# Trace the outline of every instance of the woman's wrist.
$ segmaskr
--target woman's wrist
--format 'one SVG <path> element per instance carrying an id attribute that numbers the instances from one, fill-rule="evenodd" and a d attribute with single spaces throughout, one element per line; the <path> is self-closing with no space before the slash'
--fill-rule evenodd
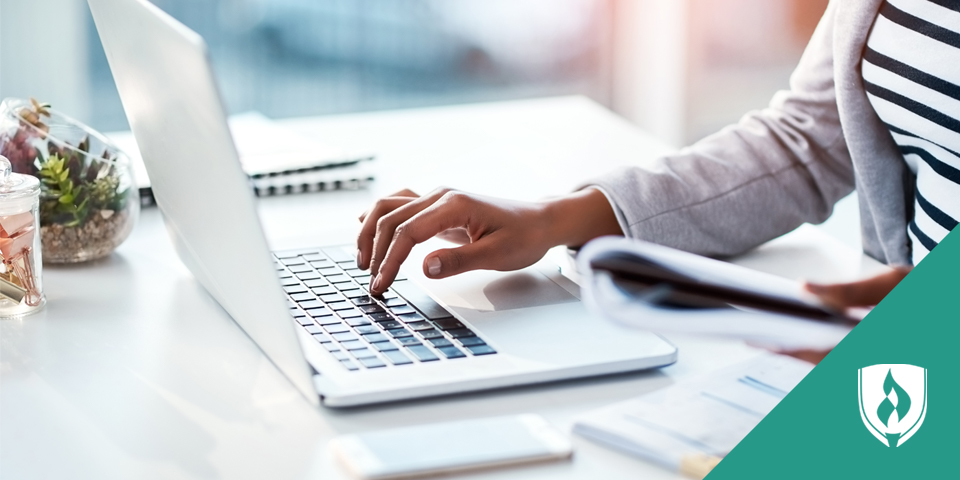
<path id="1" fill-rule="evenodd" d="M 597 188 L 588 188 L 546 201 L 544 205 L 544 213 L 549 232 L 548 236 L 552 246 L 563 245 L 570 247 L 579 247 L 591 240 L 598 237 L 608 235 L 624 235 L 615 214 L 612 206 L 604 193 Z"/>

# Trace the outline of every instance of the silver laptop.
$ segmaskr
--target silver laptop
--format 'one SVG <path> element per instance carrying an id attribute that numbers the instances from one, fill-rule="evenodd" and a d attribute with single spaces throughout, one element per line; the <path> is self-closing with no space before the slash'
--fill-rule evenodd
<path id="1" fill-rule="evenodd" d="M 159 208 L 179 256 L 197 279 L 309 401 L 335 408 L 655 368 L 675 362 L 677 349 L 655 334 L 624 330 L 589 313 L 579 299 L 578 286 L 544 262 L 516 273 L 475 272 L 437 282 L 423 290 L 424 280 L 413 267 L 380 298 L 368 296 L 369 273 L 358 269 L 354 258 L 355 246 L 337 246 L 270 252 L 262 231 L 247 176 L 242 171 L 202 38 L 145 0 L 88 0 L 127 116 L 145 162 Z"/>

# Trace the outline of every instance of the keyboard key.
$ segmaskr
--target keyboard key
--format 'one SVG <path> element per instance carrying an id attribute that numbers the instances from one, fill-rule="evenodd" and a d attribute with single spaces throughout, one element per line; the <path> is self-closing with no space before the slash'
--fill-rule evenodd
<path id="1" fill-rule="evenodd" d="M 459 329 L 448 330 L 447 333 L 453 338 L 457 338 L 470 337 L 475 336 L 474 332 L 466 328 L 461 328 Z"/>
<path id="2" fill-rule="evenodd" d="M 406 347 L 415 358 L 422 362 L 426 362 L 440 360 L 437 356 L 426 347 L 421 345 L 414 345 Z"/>
<path id="3" fill-rule="evenodd" d="M 385 301 L 385 305 L 389 307 L 397 307 L 406 305 L 406 301 L 401 298 L 391 298 L 393 299 L 388 299 Z"/>
<path id="4" fill-rule="evenodd" d="M 431 320 L 453 317 L 450 313 L 438 304 L 431 298 L 419 287 L 411 281 L 408 280 L 404 281 L 397 281 L 392 285 L 391 289 L 397 293 L 418 310 L 427 318 Z"/>
<path id="5" fill-rule="evenodd" d="M 411 336 L 407 336 L 409 337 L 397 338 L 398 343 L 403 346 L 408 346 L 421 345 L 421 342 L 416 338 Z"/>
<path id="6" fill-rule="evenodd" d="M 335 324 L 329 325 L 323 327 L 325 331 L 331 334 L 335 334 L 339 333 L 350 332 L 350 328 L 342 323 Z"/>
<path id="7" fill-rule="evenodd" d="M 394 365 L 402 365 L 409 364 L 413 363 L 406 355 L 401 352 L 397 350 L 391 350 L 382 352 L 385 357 Z"/>
<path id="8" fill-rule="evenodd" d="M 294 301 L 299 302 L 316 299 L 316 296 L 312 293 L 305 292 L 301 293 L 297 293 L 288 296 Z"/>
<path id="9" fill-rule="evenodd" d="M 288 299 L 287 300 L 287 305 L 289 309 L 296 310 L 297 308 L 297 304 L 294 302 Z"/>
<path id="10" fill-rule="evenodd" d="M 282 280 L 287 280 L 294 279 L 295 281 L 293 274 L 285 269 L 281 271 L 278 271 L 278 277 Z"/>
<path id="11" fill-rule="evenodd" d="M 389 310 L 396 315 L 401 315 L 415 313 L 417 312 L 411 307 L 407 305 L 402 305 L 404 306 L 394 307 Z M 397 299 L 388 299 L 387 302 L 391 301 Z"/>
<path id="12" fill-rule="evenodd" d="M 364 339 L 371 343 L 389 341 L 388 337 L 380 333 L 364 335 Z"/>
<path id="13" fill-rule="evenodd" d="M 376 327 L 373 327 L 369 321 L 361 316 L 355 317 L 345 319 L 345 323 L 352 327 L 370 326 L 370 328 L 376 329 Z"/>
<path id="14" fill-rule="evenodd" d="M 463 337 L 458 339 L 459 343 L 464 346 L 476 346 L 485 345 L 485 342 L 481 339 L 477 337 Z"/>
<path id="15" fill-rule="evenodd" d="M 353 350 L 349 353 L 359 359 L 367 358 L 376 357 L 376 353 L 368 348 Z"/>
<path id="16" fill-rule="evenodd" d="M 304 264 L 305 262 L 301 257 L 297 256 L 297 257 L 284 258 L 280 260 L 280 263 L 287 266 L 300 265 Z"/>
<path id="17" fill-rule="evenodd" d="M 469 351 L 474 355 L 478 356 L 483 355 L 494 354 L 498 352 L 487 345 L 479 345 L 477 346 L 466 346 L 465 348 Z"/>
<path id="18" fill-rule="evenodd" d="M 312 291 L 315 295 L 322 296 L 333 294 L 337 293 L 337 290 L 333 287 L 329 285 L 326 285 L 314 288 L 313 287 Z"/>
<path id="19" fill-rule="evenodd" d="M 359 340 L 354 340 L 350 341 L 347 341 L 340 344 L 343 349 L 350 350 L 356 350 L 360 349 L 367 348 L 365 343 Z"/>
<path id="20" fill-rule="evenodd" d="M 398 298 L 398 297 L 397 293 L 392 291 L 393 290 L 387 290 L 389 291 L 383 293 L 381 296 L 383 299 L 387 299 Z"/>
<path id="21" fill-rule="evenodd" d="M 322 343 L 321 345 L 329 351 L 331 352 L 335 352 L 340 350 L 340 345 L 336 343 L 332 342 L 327 342 L 329 343 Z"/>
<path id="22" fill-rule="evenodd" d="M 295 276 L 301 280 L 304 281 L 320 279 L 323 277 L 320 274 L 312 271 L 309 272 L 299 273 L 298 272 Z"/>
<path id="23" fill-rule="evenodd" d="M 330 275 L 325 277 L 328 282 L 332 284 L 335 284 L 348 282 L 352 282 L 351 278 L 346 275 L 339 274 L 337 275 Z"/>
<path id="24" fill-rule="evenodd" d="M 300 273 L 311 272 L 313 271 L 312 267 L 306 265 L 302 263 L 296 265 L 288 266 L 289 271 L 295 274 Z"/>
<path id="25" fill-rule="evenodd" d="M 365 295 L 351 299 L 354 304 L 358 306 L 371 305 L 376 304 L 375 300 L 366 295 Z"/>
<path id="26" fill-rule="evenodd" d="M 329 343 L 332 341 L 330 337 L 324 334 L 320 333 L 318 334 L 314 334 L 313 336 L 314 340 L 320 343 Z"/>
<path id="27" fill-rule="evenodd" d="M 371 276 L 367 275 L 367 276 L 358 277 L 354 278 L 355 281 L 364 287 L 369 287 L 370 284 L 372 280 L 371 281 Z"/>
<path id="28" fill-rule="evenodd" d="M 331 264 L 323 268 L 316 269 L 325 277 L 333 275 L 337 275 L 341 274 L 341 269 L 332 264 Z"/>
<path id="29" fill-rule="evenodd" d="M 378 323 L 382 329 L 388 330 L 400 328 L 402 328 L 403 325 L 398 322 L 394 321 L 382 321 Z"/>
<path id="30" fill-rule="evenodd" d="M 387 330 L 387 333 L 393 337 L 396 338 L 412 337 L 412 334 L 408 330 L 401 328 L 395 329 Z"/>
<path id="31" fill-rule="evenodd" d="M 375 342 L 371 345 L 376 349 L 381 352 L 393 350 L 397 350 L 399 348 L 388 341 Z"/>
<path id="32" fill-rule="evenodd" d="M 368 274 L 367 273 L 357 268 L 352 269 L 348 269 L 344 268 L 343 273 L 353 278 L 361 276 Z"/>
<path id="33" fill-rule="evenodd" d="M 335 294 L 324 295 L 320 297 L 320 300 L 326 303 L 343 302 L 347 299 L 338 293 L 333 293 Z"/>
<path id="34" fill-rule="evenodd" d="M 338 302 L 334 302 L 327 305 L 332 311 L 346 310 L 355 309 L 352 303 L 345 301 L 340 301 Z"/>
<path id="35" fill-rule="evenodd" d="M 314 325 L 309 325 L 303 327 L 308 333 L 312 334 L 323 333 L 323 331 L 320 326 Z"/>
<path id="36" fill-rule="evenodd" d="M 341 351 L 337 351 L 335 352 L 331 352 L 332 355 L 338 360 L 346 360 L 350 359 L 350 356 L 345 352 Z"/>
<path id="37" fill-rule="evenodd" d="M 324 255 L 320 253 L 314 253 L 310 254 L 306 254 L 302 255 L 305 261 L 329 261 L 329 259 Z"/>
<path id="38" fill-rule="evenodd" d="M 434 338 L 432 339 L 428 339 L 427 341 L 437 348 L 454 346 L 448 339 L 444 338 Z"/>
<path id="39" fill-rule="evenodd" d="M 333 266 L 334 264 L 328 260 L 325 259 L 321 261 L 312 261 L 311 260 L 310 265 L 318 269 L 323 268 L 327 268 Z"/>
<path id="40" fill-rule="evenodd" d="M 315 324 L 323 326 L 339 324 L 342 322 L 338 317 L 331 315 L 322 317 L 312 319 Z"/>
<path id="41" fill-rule="evenodd" d="M 375 326 L 371 325 L 365 325 L 363 326 L 356 326 L 354 329 L 356 332 L 362 335 L 373 334 L 380 334 L 380 329 Z"/>
<path id="42" fill-rule="evenodd" d="M 377 312 L 379 313 L 374 313 L 367 315 L 370 319 L 377 322 L 388 321 L 394 321 L 394 317 L 386 312 Z"/>
<path id="43" fill-rule="evenodd" d="M 408 324 L 407 326 L 415 331 L 420 331 L 431 330 L 435 327 L 430 323 L 425 321 L 417 322 Z"/>
<path id="44" fill-rule="evenodd" d="M 379 305 L 375 304 L 369 305 L 359 306 L 359 309 L 363 312 L 368 314 L 379 313 L 386 311 Z"/>
<path id="45" fill-rule="evenodd" d="M 352 360 L 347 359 L 345 360 L 341 360 L 341 364 L 346 368 L 351 371 L 355 371 L 360 369 L 359 368 Z"/>
<path id="46" fill-rule="evenodd" d="M 442 347 L 437 348 L 445 357 L 449 359 L 466 357 L 466 355 L 454 346 L 446 346 Z"/>
<path id="47" fill-rule="evenodd" d="M 357 335 L 348 331 L 343 333 L 337 333 L 331 334 L 331 337 L 339 342 L 343 343 L 352 341 L 356 341 L 360 338 Z"/>
<path id="48" fill-rule="evenodd" d="M 321 304 L 321 306 L 314 308 L 310 308 L 305 310 L 306 314 L 314 318 L 324 317 L 332 315 L 332 312 L 327 308 Z"/>
<path id="49" fill-rule="evenodd" d="M 378 368 L 387 366 L 383 361 L 378 358 L 364 358 L 359 360 L 362 365 L 367 368 Z"/>
<path id="50" fill-rule="evenodd" d="M 352 290 L 360 289 L 360 287 L 357 283 L 350 281 L 346 282 L 341 282 L 334 284 L 334 287 L 342 292 Z"/>
<path id="51" fill-rule="evenodd" d="M 410 323 L 424 321 L 424 317 L 417 313 L 412 313 L 410 314 L 406 314 L 397 316 L 405 323 Z"/>
<path id="52" fill-rule="evenodd" d="M 328 248 L 322 249 L 323 253 L 331 260 L 338 263 L 350 262 L 354 261 L 354 257 L 350 254 L 339 248 Z"/>
<path id="53" fill-rule="evenodd" d="M 344 319 L 357 318 L 362 318 L 363 314 L 359 310 L 351 308 L 346 310 L 336 311 L 337 315 Z"/>
<path id="54" fill-rule="evenodd" d="M 442 330 L 449 330 L 465 328 L 463 324 L 454 318 L 444 319 L 434 320 L 434 324 Z"/>
<path id="55" fill-rule="evenodd" d="M 318 277 L 319 278 L 309 279 L 303 282 L 305 286 L 312 288 L 326 286 L 329 284 L 326 281 Z"/>
<path id="56" fill-rule="evenodd" d="M 417 332 L 426 340 L 433 339 L 444 338 L 443 333 L 434 329 L 430 329 L 429 330 L 425 330 Z"/>
<path id="57" fill-rule="evenodd" d="M 300 282 L 296 279 L 291 276 L 291 277 L 286 278 L 282 278 L 281 283 L 282 286 L 286 287 L 300 285 Z"/>
<path id="58" fill-rule="evenodd" d="M 285 250 L 275 251 L 273 253 L 276 257 L 280 259 L 291 258 L 299 256 L 318 253 L 320 249 L 316 248 L 302 248 L 298 249 L 289 249 Z"/>
<path id="59" fill-rule="evenodd" d="M 298 283 L 284 287 L 283 290 L 289 295 L 303 293 L 307 292 L 307 288 Z"/>
<path id="60" fill-rule="evenodd" d="M 295 319 L 300 325 L 305 326 L 314 324 L 313 320 L 308 317 L 305 316 L 296 318 Z"/>
<path id="61" fill-rule="evenodd" d="M 345 297 L 352 300 L 357 298 L 364 297 L 368 297 L 366 292 L 360 289 L 354 289 L 350 290 L 341 291 L 341 294 Z"/>

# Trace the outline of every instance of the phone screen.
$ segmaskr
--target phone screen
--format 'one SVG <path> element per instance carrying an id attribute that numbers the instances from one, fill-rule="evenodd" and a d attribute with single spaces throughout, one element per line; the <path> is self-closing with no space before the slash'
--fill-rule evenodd
<path id="1" fill-rule="evenodd" d="M 567 436 L 537 415 L 520 415 L 417 426 L 341 437 L 335 440 L 333 447 L 350 471 L 362 479 L 381 479 L 458 470 L 567 457 L 573 452 Z"/>

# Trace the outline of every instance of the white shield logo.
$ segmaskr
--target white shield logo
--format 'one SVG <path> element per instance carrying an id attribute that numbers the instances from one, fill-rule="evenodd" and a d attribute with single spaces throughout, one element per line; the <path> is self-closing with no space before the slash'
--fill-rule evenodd
<path id="1" fill-rule="evenodd" d="M 925 417 L 927 400 L 926 368 L 904 364 L 879 364 L 859 369 L 858 376 L 859 410 L 863 421 L 868 430 L 880 441 L 891 448 L 901 445 L 919 429 Z"/>

